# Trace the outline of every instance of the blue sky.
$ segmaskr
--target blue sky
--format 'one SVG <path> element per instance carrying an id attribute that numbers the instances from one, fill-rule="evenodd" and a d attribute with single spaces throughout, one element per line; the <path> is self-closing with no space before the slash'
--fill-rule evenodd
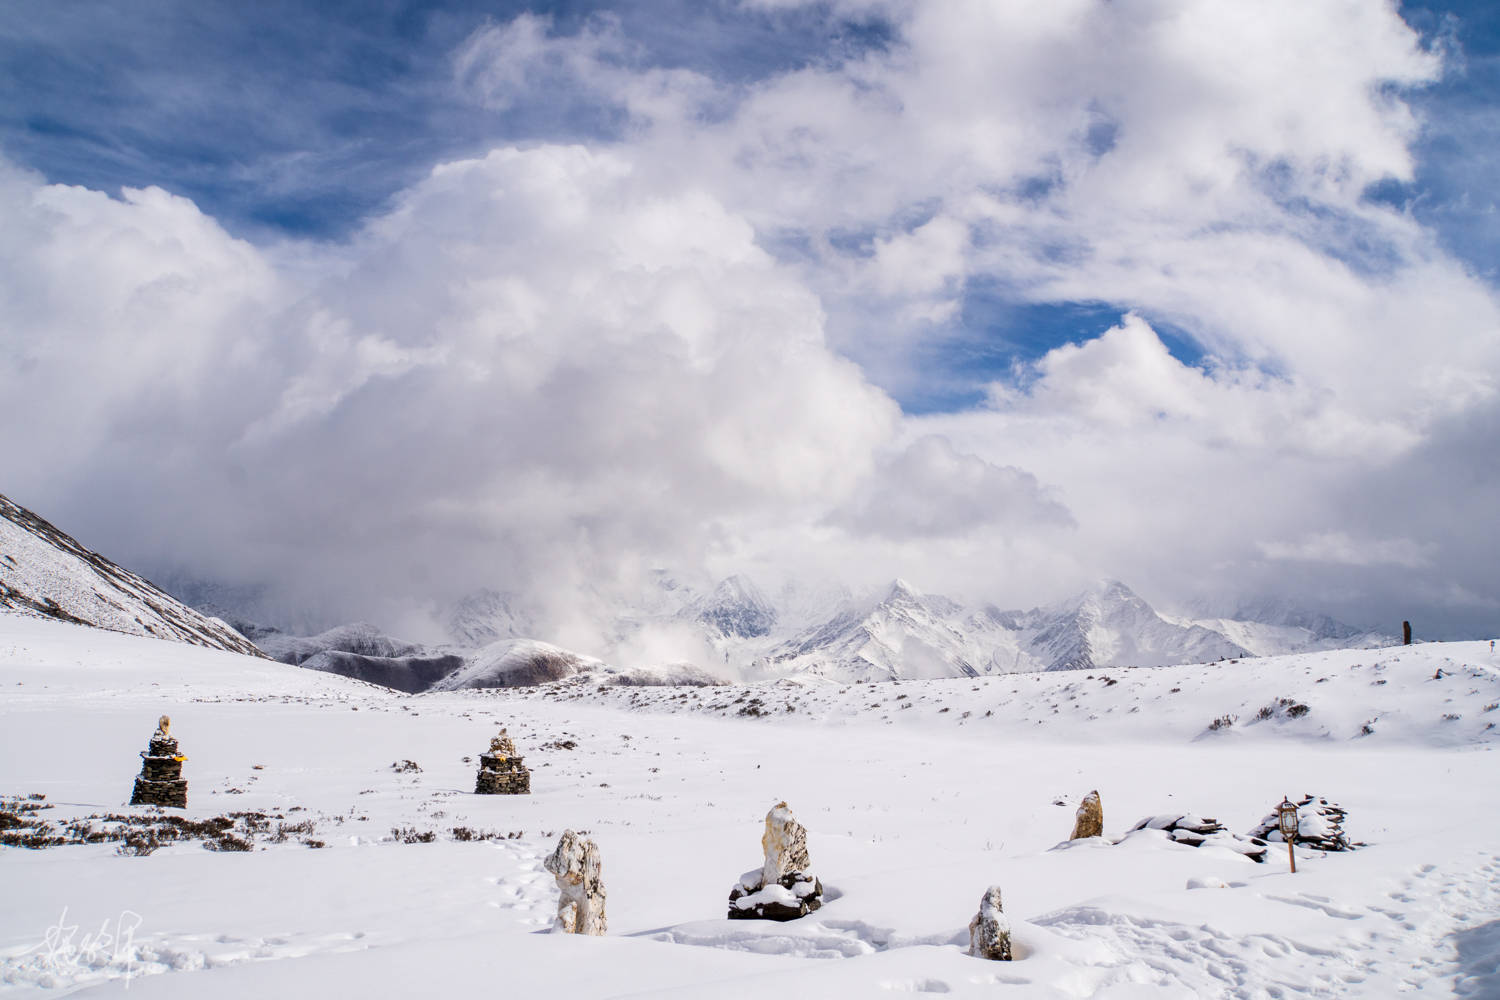
<path id="1" fill-rule="evenodd" d="M 830 569 L 867 581 L 900 576 L 1009 603 L 1033 602 L 1104 574 L 1178 602 L 1288 594 L 1359 622 L 1424 613 L 1471 633 L 1500 613 L 1500 540 L 1467 525 L 1500 502 L 1496 404 L 1500 14 L 1486 3 L 1233 5 L 1191 0 L 912 3 L 905 0 L 673 0 L 545 5 L 457 2 L 229 3 L 19 0 L 0 9 L 0 416 L 47 427 L 10 459 L 19 496 L 141 568 L 259 585 L 315 551 L 341 617 L 374 616 L 371 581 L 392 576 L 450 591 L 525 581 L 556 596 L 658 564 L 769 577 Z M 232 539 L 204 508 L 245 526 Z M 134 497 L 130 515 L 101 496 Z"/>

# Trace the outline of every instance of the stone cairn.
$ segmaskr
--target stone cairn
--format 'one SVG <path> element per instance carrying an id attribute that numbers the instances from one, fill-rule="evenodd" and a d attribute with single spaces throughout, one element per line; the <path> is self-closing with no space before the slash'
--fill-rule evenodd
<path id="1" fill-rule="evenodd" d="M 181 777 L 182 763 L 187 759 L 179 753 L 178 741 L 170 735 L 170 717 L 163 715 L 155 732 L 149 740 L 148 749 L 141 752 L 144 767 L 135 782 L 130 804 L 185 808 L 187 804 L 187 781 Z"/>
<path id="2" fill-rule="evenodd" d="M 515 745 L 503 728 L 499 735 L 492 739 L 489 752 L 481 755 L 475 790 L 475 794 L 530 794 L 530 771 L 523 766 L 523 758 L 517 755 Z"/>
<path id="3" fill-rule="evenodd" d="M 787 804 L 781 801 L 767 813 L 762 841 L 764 860 L 762 868 L 745 873 L 729 894 L 729 919 L 767 919 L 781 921 L 797 919 L 821 907 L 823 889 L 820 881 L 811 873 L 805 828 L 795 820 Z"/>
<path id="4" fill-rule="evenodd" d="M 1196 848 L 1204 845 L 1225 847 L 1243 855 L 1258 863 L 1265 863 L 1268 851 L 1266 840 L 1255 837 L 1247 837 L 1233 833 L 1215 819 L 1199 817 L 1195 815 L 1171 813 L 1145 818 L 1131 828 L 1131 833 L 1149 829 L 1162 831 L 1174 842 Z"/>
<path id="5" fill-rule="evenodd" d="M 1102 805 L 1098 790 L 1093 790 L 1085 796 L 1076 813 L 1075 825 L 1069 839 L 1073 840 L 1103 836 L 1103 824 Z"/>
<path id="6" fill-rule="evenodd" d="M 601 936 L 605 934 L 607 927 L 605 907 L 606 896 L 602 881 L 602 864 L 598 847 L 592 839 L 581 838 L 571 829 L 563 833 L 554 852 L 545 859 L 544 868 L 554 876 L 560 893 L 554 932 Z"/>
<path id="7" fill-rule="evenodd" d="M 981 899 L 979 910 L 969 924 L 970 944 L 969 955 L 989 960 L 1012 961 L 1012 953 L 1009 921 L 1003 912 L 1001 890 L 998 886 L 990 886 Z"/>
<path id="8" fill-rule="evenodd" d="M 1299 812 L 1298 821 L 1297 845 L 1324 852 L 1348 851 L 1364 845 L 1348 839 L 1342 827 L 1347 811 L 1324 798 L 1305 794 L 1297 804 Z M 1273 809 L 1250 833 L 1251 837 L 1274 842 L 1285 842 L 1280 832 L 1278 811 Z"/>

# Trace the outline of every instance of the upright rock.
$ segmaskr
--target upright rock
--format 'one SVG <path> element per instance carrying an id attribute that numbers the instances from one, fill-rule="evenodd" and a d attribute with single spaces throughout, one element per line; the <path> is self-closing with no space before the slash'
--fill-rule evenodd
<path id="1" fill-rule="evenodd" d="M 602 883 L 602 864 L 598 848 L 593 840 L 581 838 L 571 829 L 562 834 L 555 851 L 544 861 L 545 870 L 554 875 L 560 894 L 554 932 L 601 936 L 605 934 L 607 926 L 605 907 L 606 894 Z"/>
<path id="2" fill-rule="evenodd" d="M 1093 790 L 1085 796 L 1076 813 L 1075 825 L 1069 839 L 1074 840 L 1092 837 L 1099 837 L 1103 835 L 1103 823 L 1102 806 L 1098 790 Z"/>
<path id="3" fill-rule="evenodd" d="M 142 752 L 143 763 L 142 770 L 135 782 L 130 804 L 185 808 L 187 804 L 187 781 L 181 777 L 182 763 L 187 759 L 179 753 L 178 741 L 170 735 L 170 718 L 164 714 L 159 720 L 158 728 L 148 741 L 148 749 Z"/>
<path id="4" fill-rule="evenodd" d="M 476 778 L 475 794 L 528 794 L 530 790 L 530 772 L 523 764 L 523 758 L 517 755 L 515 745 L 503 728 L 499 735 L 492 739 L 489 751 L 480 756 L 481 765 Z"/>
<path id="5" fill-rule="evenodd" d="M 969 924 L 970 940 L 969 954 L 986 960 L 1007 961 L 1013 960 L 1008 919 L 1003 912 L 1000 886 L 990 886 L 984 894 L 977 913 Z"/>
<path id="6" fill-rule="evenodd" d="M 782 921 L 796 919 L 819 908 L 822 901 L 822 884 L 810 871 L 810 859 L 806 842 L 806 829 L 796 821 L 786 803 L 781 801 L 767 814 L 762 842 L 764 858 L 762 869 L 746 872 L 730 892 L 728 917 L 732 919 L 768 919 Z"/>

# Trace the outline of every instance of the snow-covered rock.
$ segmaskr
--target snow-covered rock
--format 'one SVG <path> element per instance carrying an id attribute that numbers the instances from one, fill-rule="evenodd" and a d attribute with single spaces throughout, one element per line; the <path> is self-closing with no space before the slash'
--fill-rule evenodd
<path id="1" fill-rule="evenodd" d="M 553 927 L 556 932 L 596 936 L 603 936 L 607 932 L 606 895 L 602 880 L 602 863 L 598 847 L 592 839 L 581 837 L 572 830 L 565 830 L 552 854 L 545 859 L 544 868 L 554 876 L 559 892 L 557 912 Z"/>
<path id="2" fill-rule="evenodd" d="M 1154 831 L 1162 833 L 1173 842 L 1191 847 L 1213 846 L 1226 848 L 1259 863 L 1266 861 L 1268 850 L 1265 840 L 1232 833 L 1215 819 L 1200 817 L 1194 814 L 1170 813 L 1145 818 L 1133 826 L 1127 837 L 1143 832 Z"/>
<path id="3" fill-rule="evenodd" d="M 728 916 L 732 919 L 765 919 L 783 921 L 796 919 L 820 908 L 822 901 L 822 884 L 812 873 L 806 839 L 806 829 L 795 820 L 786 802 L 780 802 L 767 813 L 762 843 L 764 858 L 761 870 L 744 873 L 730 892 Z"/>
<path id="4" fill-rule="evenodd" d="M 1011 930 L 1009 921 L 1003 912 L 1001 890 L 999 886 L 990 886 L 982 896 L 978 911 L 969 924 L 970 943 L 968 954 L 983 959 L 999 961 L 1012 961 Z"/>
<path id="5" fill-rule="evenodd" d="M 1349 840 L 1342 828 L 1347 811 L 1323 797 L 1304 795 L 1296 804 L 1298 808 L 1298 831 L 1296 837 L 1296 845 L 1326 852 L 1336 852 L 1352 850 L 1359 845 Z M 1278 810 L 1274 809 L 1250 831 L 1250 836 L 1273 842 L 1285 843 L 1280 831 Z"/>

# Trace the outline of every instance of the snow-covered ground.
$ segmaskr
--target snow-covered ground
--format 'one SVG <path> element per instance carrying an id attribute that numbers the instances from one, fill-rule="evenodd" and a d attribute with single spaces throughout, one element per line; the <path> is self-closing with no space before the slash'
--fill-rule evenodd
<path id="1" fill-rule="evenodd" d="M 0 990 L 12 995 L 269 996 L 876 997 L 904 993 L 1068 997 L 1500 996 L 1500 799 L 1496 795 L 1500 668 L 1486 641 L 1325 653 L 1207 665 L 880 684 L 789 682 L 702 689 L 602 687 L 586 679 L 543 689 L 401 695 L 343 678 L 225 652 L 0 614 L 0 796 L 46 795 L 48 821 L 122 809 L 157 715 L 170 713 L 183 750 L 193 818 L 250 810 L 313 822 L 322 850 L 291 839 L 244 853 L 210 852 L 194 841 L 124 857 L 111 844 L 0 850 Z M 1346 855 L 1302 852 L 1294 875 L 1279 844 L 1261 866 L 1228 849 L 1175 845 L 1154 830 L 1124 836 L 1141 817 L 1178 810 L 1216 818 L 1243 834 L 1286 795 L 1320 794 L 1348 809 L 1345 831 L 1366 845 Z M 813 867 L 828 891 L 822 910 L 789 924 L 725 920 L 727 894 L 740 873 L 759 865 L 763 815 L 784 798 L 808 829 Z M 610 935 L 585 939 L 547 933 L 557 892 L 540 863 L 568 827 L 588 831 L 603 853 Z M 472 796 L 476 757 L 504 724 L 533 769 L 530 797 Z M 964 955 L 968 922 L 989 884 L 1002 886 L 1018 960 L 993 964 Z M 1063 845 L 1080 798 L 1092 788 L 1103 798 L 1106 838 Z M 500 832 L 504 839 L 457 841 L 453 828 Z M 429 844 L 391 837 L 393 827 L 437 835 Z"/>

